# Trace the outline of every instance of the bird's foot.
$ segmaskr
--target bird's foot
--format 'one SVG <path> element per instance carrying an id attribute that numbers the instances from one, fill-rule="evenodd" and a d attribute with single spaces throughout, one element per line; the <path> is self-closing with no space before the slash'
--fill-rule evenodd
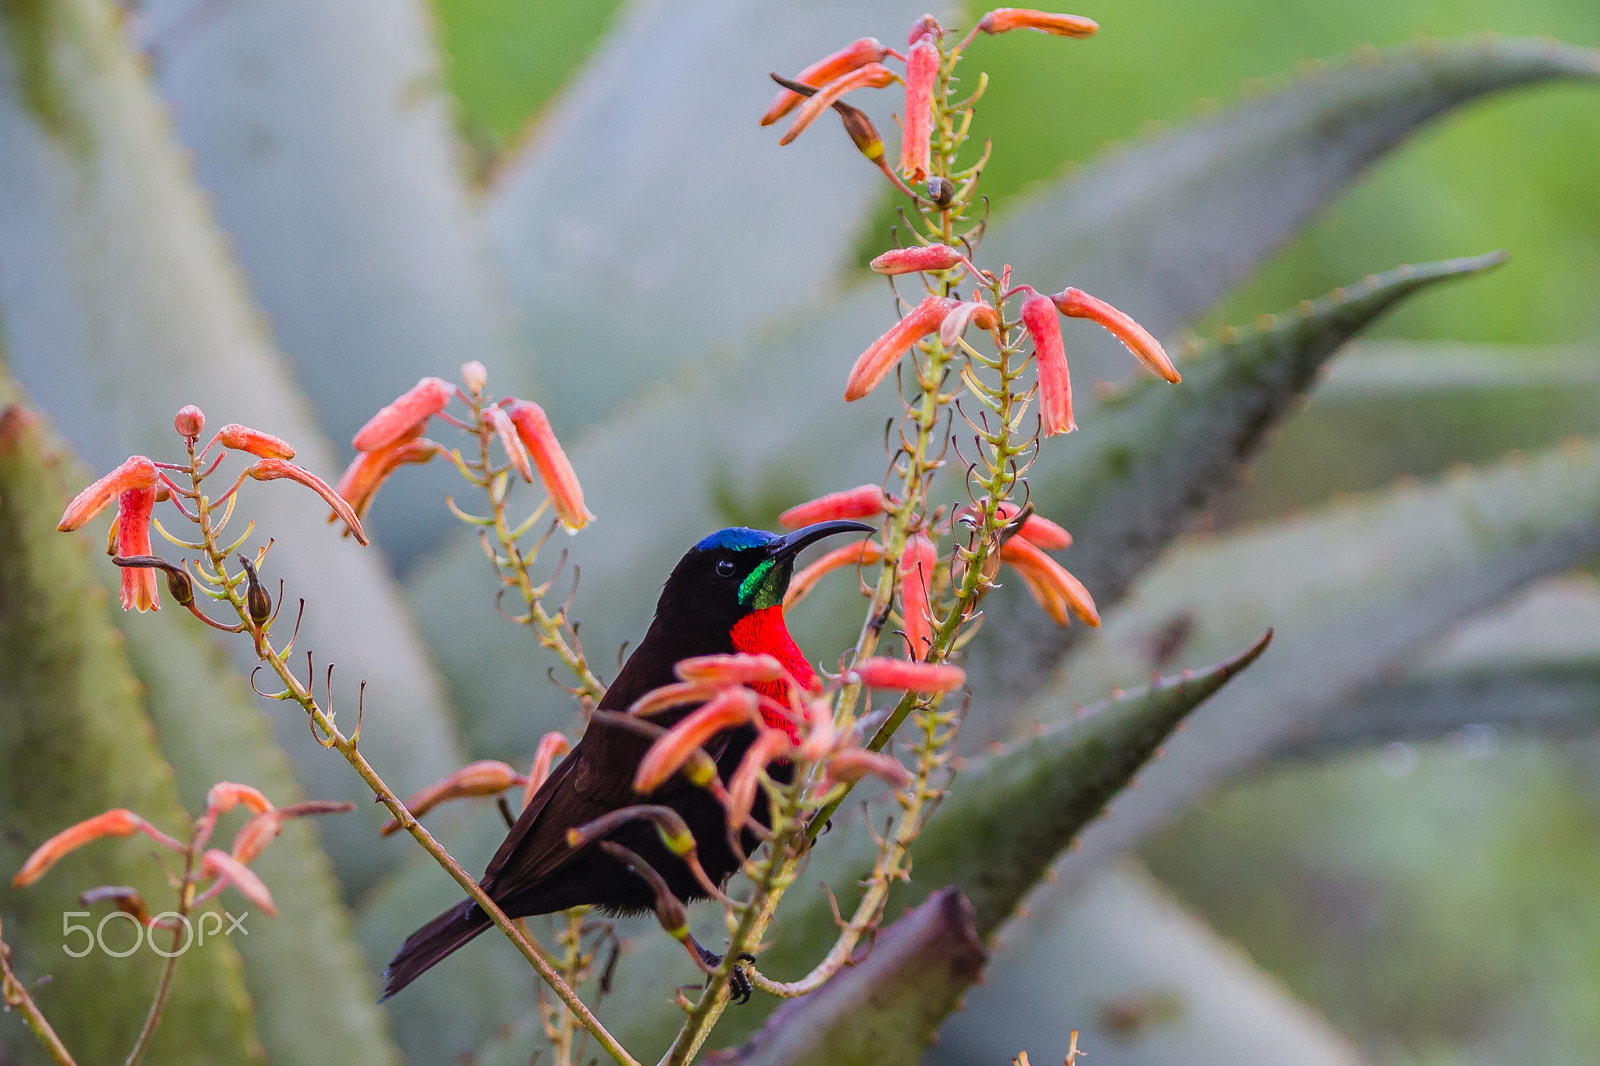
<path id="1" fill-rule="evenodd" d="M 730 997 L 733 1002 L 741 1005 L 749 1001 L 754 991 L 754 987 L 748 974 L 742 965 L 735 965 L 729 972 Z M 715 969 L 722 964 L 724 956 L 712 952 L 691 937 L 691 944 L 707 967 Z M 740 962 L 755 963 L 755 957 L 748 953 L 742 953 L 737 957 Z"/>

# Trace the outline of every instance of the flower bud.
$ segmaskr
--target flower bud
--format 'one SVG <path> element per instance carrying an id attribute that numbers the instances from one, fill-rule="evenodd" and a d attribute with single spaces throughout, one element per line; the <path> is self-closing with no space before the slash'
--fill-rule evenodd
<path id="1" fill-rule="evenodd" d="M 1066 14 L 1055 14 L 1030 9 L 998 8 L 988 12 L 979 22 L 976 28 L 985 33 L 993 35 L 1017 29 L 1031 29 L 1055 36 L 1075 38 L 1084 38 L 1094 35 L 1098 29 L 1098 23 L 1085 17 Z"/>
<path id="2" fill-rule="evenodd" d="M 430 418 L 444 409 L 454 394 L 454 387 L 441 379 L 434 377 L 424 377 L 412 388 L 375 414 L 353 438 L 352 443 L 356 450 L 364 452 L 374 451 L 422 429 Z"/>
<path id="3" fill-rule="evenodd" d="M 941 694 L 960 688 L 965 682 L 965 671 L 953 665 L 917 662 L 881 657 L 869 657 L 861 660 L 850 668 L 847 677 L 871 688 L 892 689 L 923 694 Z"/>
<path id="4" fill-rule="evenodd" d="M 881 165 L 885 152 L 883 140 L 868 116 L 861 110 L 841 101 L 834 102 L 833 108 L 840 116 L 842 124 L 858 151 L 870 161 Z"/>
<path id="5" fill-rule="evenodd" d="M 203 431 L 205 423 L 204 414 L 198 406 L 190 404 L 179 409 L 174 418 L 174 428 L 177 433 L 191 442 L 198 438 Z"/>
<path id="6" fill-rule="evenodd" d="M 525 808 L 538 790 L 548 778 L 555 759 L 570 752 L 571 745 L 566 736 L 556 730 L 543 734 L 538 745 L 533 762 L 527 778 L 521 807 Z"/>
<path id="7" fill-rule="evenodd" d="M 498 407 L 491 407 L 485 412 L 485 416 L 498 438 L 512 466 L 526 483 L 535 480 L 529 455 L 517 434 L 516 429 L 505 410 Z"/>
<path id="8" fill-rule="evenodd" d="M 789 673 L 777 658 L 764 654 L 733 653 L 704 655 L 681 660 L 673 667 L 679 677 L 688 683 L 723 686 L 754 685 L 788 679 Z"/>
<path id="9" fill-rule="evenodd" d="M 405 805 L 414 817 L 420 818 L 444 802 L 462 798 L 495 796 L 516 785 L 523 784 L 525 779 L 505 763 L 495 760 L 480 760 L 461 767 L 443 779 L 417 792 L 407 799 Z M 390 819 L 380 830 L 380 835 L 388 836 L 400 828 L 399 822 Z"/>
<path id="10" fill-rule="evenodd" d="M 531 457 L 555 511 L 569 533 L 575 533 L 595 518 L 585 505 L 582 489 L 572 466 L 554 433 L 543 409 L 535 402 L 517 400 L 507 410 L 519 438 Z"/>
<path id="11" fill-rule="evenodd" d="M 866 395 L 881 382 L 904 354 L 918 341 L 939 329 L 945 317 L 960 302 L 951 298 L 928 296 L 895 325 L 865 350 L 852 368 L 845 392 L 846 402 L 854 401 Z"/>
<path id="12" fill-rule="evenodd" d="M 13 887 L 20 888 L 30 885 L 68 853 L 94 840 L 104 837 L 125 837 L 142 832 L 164 846 L 182 852 L 183 846 L 130 810 L 118 808 L 107 811 L 62 830 L 35 850 L 12 880 Z"/>
<path id="13" fill-rule="evenodd" d="M 1106 302 L 1077 289 L 1069 287 L 1051 298 L 1059 312 L 1067 317 L 1084 318 L 1094 321 L 1110 332 L 1146 367 L 1170 383 L 1178 383 L 1181 377 L 1159 342 L 1130 316 Z"/>
<path id="14" fill-rule="evenodd" d="M 830 551 L 795 575 L 785 596 L 784 606 L 786 611 L 801 601 L 827 573 L 849 566 L 871 565 L 883 561 L 882 547 L 872 540 L 863 540 Z"/>
<path id="15" fill-rule="evenodd" d="M 899 565 L 898 583 L 902 608 L 902 616 L 911 656 L 917 660 L 925 659 L 932 644 L 933 626 L 930 603 L 930 593 L 938 558 L 935 546 L 925 535 L 917 534 L 908 538 Z"/>
<path id="16" fill-rule="evenodd" d="M 1072 411 L 1071 381 L 1056 306 L 1050 298 L 1030 291 L 1021 308 L 1021 320 L 1034 344 L 1043 430 L 1046 436 L 1073 431 L 1076 427 Z"/>
<path id="17" fill-rule="evenodd" d="M 933 33 L 923 33 L 913 42 L 907 55 L 905 82 L 906 87 L 900 169 L 909 181 L 921 181 L 928 177 L 931 161 L 932 96 L 941 56 Z"/>
<path id="18" fill-rule="evenodd" d="M 251 786 L 229 782 L 218 782 L 212 786 L 207 795 L 207 810 L 216 814 L 224 813 L 241 804 L 256 814 L 266 813 L 274 809 L 273 805 L 263 793 Z"/>
<path id="19" fill-rule="evenodd" d="M 883 514 L 891 503 L 881 485 L 865 484 L 854 488 L 827 494 L 784 511 L 778 518 L 779 524 L 787 528 L 795 529 L 818 522 L 839 519 L 861 519 Z"/>
<path id="20" fill-rule="evenodd" d="M 247 612 L 251 620 L 259 630 L 270 620 L 272 613 L 272 603 L 270 595 L 260 583 L 254 564 L 246 556 L 240 555 L 239 560 L 245 570 L 247 578 L 246 601 Z"/>
<path id="21" fill-rule="evenodd" d="M 228 449 L 243 451 L 262 459 L 287 460 L 294 458 L 295 451 L 284 439 L 235 423 L 230 423 L 217 432 L 215 440 Z"/>
<path id="22" fill-rule="evenodd" d="M 760 724 L 757 694 L 747 689 L 729 689 L 722 692 L 691 713 L 654 742 L 640 762 L 633 781 L 634 791 L 647 794 L 659 787 L 688 762 L 692 754 L 700 750 L 709 739 L 722 731 L 746 724 Z"/>
<path id="23" fill-rule="evenodd" d="M 886 275 L 900 275 L 925 271 L 945 271 L 962 264 L 963 254 L 958 250 L 942 244 L 891 249 L 872 259 L 869 265 L 873 271 Z"/>
<path id="24" fill-rule="evenodd" d="M 481 395 L 486 386 L 487 372 L 483 364 L 475 359 L 464 364 L 461 368 L 462 378 L 469 392 L 474 395 Z"/>
<path id="25" fill-rule="evenodd" d="M 912 782 L 912 775 L 899 761 L 887 753 L 870 751 L 859 748 L 846 748 L 829 757 L 826 769 L 826 777 L 829 782 L 855 783 L 869 774 L 879 777 L 896 790 L 906 789 Z"/>
<path id="26" fill-rule="evenodd" d="M 355 510 L 347 500 L 320 478 L 301 467 L 282 459 L 264 458 L 252 465 L 245 473 L 254 480 L 263 481 L 286 479 L 295 481 L 313 490 L 328 503 L 337 517 L 344 522 L 349 532 L 364 546 L 369 543 Z"/>
<path id="27" fill-rule="evenodd" d="M 803 85 L 818 88 L 868 63 L 880 63 L 890 51 L 875 38 L 864 37 L 803 69 L 793 80 Z M 760 120 L 760 125 L 765 126 L 772 124 L 801 104 L 805 98 L 802 94 L 786 89 L 777 94 Z"/>
<path id="28" fill-rule="evenodd" d="M 780 146 L 787 145 L 795 139 L 826 110 L 848 93 L 860 88 L 884 88 L 896 80 L 893 72 L 879 63 L 869 63 L 822 86 L 801 105 L 790 128 L 784 133 L 779 142 Z"/>

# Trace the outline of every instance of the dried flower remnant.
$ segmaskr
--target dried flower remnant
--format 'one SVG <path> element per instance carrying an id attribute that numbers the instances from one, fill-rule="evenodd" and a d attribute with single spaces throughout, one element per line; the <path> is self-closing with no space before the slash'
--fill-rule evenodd
<path id="1" fill-rule="evenodd" d="M 1133 318 L 1106 302 L 1075 288 L 1070 287 L 1051 297 L 1058 311 L 1067 317 L 1084 318 L 1096 322 L 1110 332 L 1144 365 L 1169 383 L 1178 383 L 1182 378 L 1159 342 Z"/>
<path id="2" fill-rule="evenodd" d="M 902 357 L 915 343 L 938 330 L 945 318 L 960 302 L 953 298 L 929 295 L 888 331 L 870 345 L 858 358 L 852 369 L 846 385 L 845 400 L 850 402 L 865 396 L 881 383 Z"/>
<path id="3" fill-rule="evenodd" d="M 793 80 L 803 85 L 817 89 L 869 63 L 879 63 L 892 52 L 873 37 L 864 37 L 801 70 Z M 801 104 L 805 98 L 799 93 L 786 89 L 779 92 L 761 118 L 760 125 L 767 126 L 777 121 Z"/>
<path id="4" fill-rule="evenodd" d="M 519 400 L 512 403 L 507 412 L 520 440 L 527 450 L 537 468 L 540 479 L 560 520 L 568 533 L 575 533 L 596 517 L 585 506 L 583 493 L 574 470 L 552 429 L 549 420 L 542 407 L 535 402 Z"/>

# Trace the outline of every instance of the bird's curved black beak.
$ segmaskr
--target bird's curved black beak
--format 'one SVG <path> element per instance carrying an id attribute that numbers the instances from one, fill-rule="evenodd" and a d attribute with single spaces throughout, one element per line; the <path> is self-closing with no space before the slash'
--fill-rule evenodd
<path id="1" fill-rule="evenodd" d="M 833 535 L 852 532 L 872 533 L 876 531 L 875 527 L 851 520 L 829 520 L 808 525 L 778 537 L 766 545 L 767 558 L 779 561 L 792 560 L 800 551 L 819 540 Z"/>

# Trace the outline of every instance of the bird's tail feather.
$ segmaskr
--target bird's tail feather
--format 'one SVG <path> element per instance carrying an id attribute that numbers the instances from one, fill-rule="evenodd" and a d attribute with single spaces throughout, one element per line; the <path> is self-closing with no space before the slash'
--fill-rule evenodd
<path id="1" fill-rule="evenodd" d="M 403 989 L 424 972 L 489 927 L 488 917 L 471 899 L 442 913 L 409 936 L 385 971 L 385 982 L 382 999 L 386 999 Z"/>

